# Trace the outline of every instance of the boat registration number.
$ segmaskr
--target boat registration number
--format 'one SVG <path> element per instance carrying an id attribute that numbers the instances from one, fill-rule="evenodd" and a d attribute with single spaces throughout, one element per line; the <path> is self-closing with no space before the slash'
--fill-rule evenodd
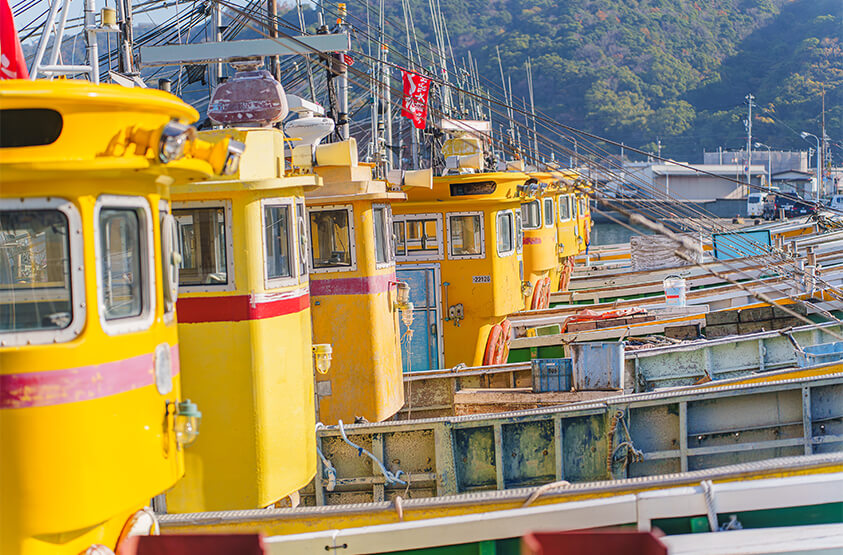
<path id="1" fill-rule="evenodd" d="M 476 284 L 479 283 L 491 283 L 491 276 L 489 275 L 479 275 L 477 276 L 473 276 L 472 278 L 472 282 Z"/>

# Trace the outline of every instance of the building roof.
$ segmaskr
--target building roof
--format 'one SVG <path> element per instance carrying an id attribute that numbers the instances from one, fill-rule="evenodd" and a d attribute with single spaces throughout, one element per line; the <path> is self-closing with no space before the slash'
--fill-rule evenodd
<path id="1" fill-rule="evenodd" d="M 746 173 L 744 164 L 688 164 L 685 166 L 681 166 L 674 164 L 654 164 L 651 171 L 656 175 L 679 176 L 686 176 L 711 174 L 728 176 L 743 175 Z M 752 164 L 750 167 L 750 174 L 759 175 L 766 174 L 766 166 L 759 164 Z"/>
<path id="2" fill-rule="evenodd" d="M 771 178 L 772 180 L 789 181 L 810 181 L 813 177 L 813 172 L 806 172 L 798 170 L 784 170 L 772 174 Z"/>

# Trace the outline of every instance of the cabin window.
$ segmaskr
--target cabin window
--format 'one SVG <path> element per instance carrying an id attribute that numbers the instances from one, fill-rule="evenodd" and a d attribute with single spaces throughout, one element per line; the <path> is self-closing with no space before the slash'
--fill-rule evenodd
<path id="1" fill-rule="evenodd" d="M 541 211 L 540 205 L 538 200 L 534 200 L 526 203 L 521 204 L 521 212 L 523 228 L 528 230 L 537 229 L 542 226 Z"/>
<path id="2" fill-rule="evenodd" d="M 309 216 L 312 270 L 316 272 L 353 270 L 356 265 L 354 242 L 353 212 L 351 206 L 327 206 L 308 209 Z"/>
<path id="3" fill-rule="evenodd" d="M 299 276 L 308 276 L 308 262 L 309 256 L 305 207 L 303 202 L 296 202 L 296 212 L 298 244 Z"/>
<path id="4" fill-rule="evenodd" d="M 268 284 L 276 280 L 293 277 L 294 260 L 293 255 L 291 221 L 291 205 L 286 204 L 280 205 L 265 203 L 263 207 L 263 233 L 265 260 L 265 276 Z"/>
<path id="5" fill-rule="evenodd" d="M 81 332 L 84 324 L 84 271 L 82 265 L 82 240 L 80 218 L 76 207 L 64 199 L 25 198 L 0 200 L 0 346 L 52 343 L 70 340 Z"/>
<path id="6" fill-rule="evenodd" d="M 60 113 L 52 109 L 38 108 L 25 108 L 21 109 L 6 109 L 0 110 L 0 148 L 43 146 L 54 143 L 61 134 L 63 127 L 63 119 Z"/>
<path id="7" fill-rule="evenodd" d="M 579 217 L 582 217 L 586 215 L 588 211 L 588 198 L 586 197 L 581 197 L 577 200 L 579 201 Z"/>
<path id="8" fill-rule="evenodd" d="M 478 212 L 448 214 L 449 246 L 449 255 L 453 258 L 483 258 L 485 254 L 484 243 L 483 212 Z"/>
<path id="9" fill-rule="evenodd" d="M 515 249 L 515 219 L 513 211 L 508 210 L 498 212 L 496 216 L 496 230 L 497 252 L 499 256 L 505 256 L 513 253 Z"/>
<path id="10" fill-rule="evenodd" d="M 99 291 L 100 318 L 106 333 L 115 334 L 139 331 L 151 326 L 154 313 L 152 292 L 156 283 L 152 266 L 153 254 L 152 249 L 151 214 L 147 201 L 141 197 L 123 197 L 104 195 L 98 199 L 95 209 L 95 219 L 97 239 L 97 265 L 100 284 Z"/>
<path id="11" fill-rule="evenodd" d="M 563 222 L 571 220 L 571 214 L 570 195 L 561 195 L 558 200 L 559 212 L 559 220 Z"/>
<path id="12" fill-rule="evenodd" d="M 389 205 L 381 205 L 377 204 L 373 206 L 373 218 L 374 240 L 376 259 L 376 264 L 378 267 L 385 266 L 393 262 L 394 258 L 394 254 L 390 221 L 391 219 L 391 210 Z"/>
<path id="13" fill-rule="evenodd" d="M 545 226 L 550 227 L 554 225 L 554 202 L 552 198 L 547 198 L 543 200 L 544 204 L 544 222 Z"/>
<path id="14" fill-rule="evenodd" d="M 515 220 L 515 249 L 517 254 L 521 254 L 523 251 L 524 233 L 522 221 L 521 210 L 514 210 Z"/>
<path id="15" fill-rule="evenodd" d="M 227 285 L 229 280 L 228 269 L 226 210 L 223 206 L 179 208 L 173 210 L 178 232 L 178 242 L 182 256 L 179 274 L 179 285 L 184 286 L 202 286 L 217 287 Z"/>
<path id="16" fill-rule="evenodd" d="M 393 226 L 396 246 L 396 258 L 401 259 L 429 260 L 443 257 L 442 222 L 441 215 L 435 214 L 416 214 L 396 216 Z"/>
<path id="17" fill-rule="evenodd" d="M 70 251 L 67 216 L 57 210 L 12 211 L 0 213 L 0 237 L 2 241 L 2 255 L 0 259 L 0 307 L 0 332 L 46 329 L 63 329 L 71 324 L 72 300 L 70 278 Z"/>
<path id="18" fill-rule="evenodd" d="M 103 286 L 104 316 L 106 320 L 126 318 L 140 315 L 143 307 L 143 279 L 141 268 L 140 217 L 136 210 L 120 208 L 107 208 L 100 211 L 100 241 L 103 246 L 101 257 Z"/>

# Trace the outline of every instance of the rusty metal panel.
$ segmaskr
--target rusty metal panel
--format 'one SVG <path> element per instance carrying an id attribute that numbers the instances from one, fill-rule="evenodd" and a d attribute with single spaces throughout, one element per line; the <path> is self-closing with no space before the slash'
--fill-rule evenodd
<path id="1" fill-rule="evenodd" d="M 479 489 L 494 489 L 496 485 L 495 450 L 493 428 L 489 426 L 464 428 L 454 430 L 454 445 L 459 491 L 469 491 Z"/>
<path id="2" fill-rule="evenodd" d="M 777 382 L 726 385 L 718 388 L 677 390 L 612 397 L 599 401 L 507 413 L 347 426 L 345 430 L 351 440 L 366 449 L 380 450 L 387 472 L 410 477 L 407 484 L 388 484 L 378 466 L 345 443 L 335 427 L 318 430 L 324 455 L 337 470 L 336 486 L 323 497 L 328 504 L 367 501 L 377 498 L 439 496 L 471 491 L 502 489 L 550 482 L 561 478 L 573 482 L 657 475 L 685 470 L 696 470 L 813 452 L 843 451 L 843 373 L 809 378 L 784 378 Z M 325 489 L 329 480 L 319 479 Z"/>
<path id="3" fill-rule="evenodd" d="M 515 487 L 547 483 L 553 481 L 555 477 L 554 430 L 553 420 L 547 420 L 502 425 L 502 457 L 504 478 L 506 487 Z"/>

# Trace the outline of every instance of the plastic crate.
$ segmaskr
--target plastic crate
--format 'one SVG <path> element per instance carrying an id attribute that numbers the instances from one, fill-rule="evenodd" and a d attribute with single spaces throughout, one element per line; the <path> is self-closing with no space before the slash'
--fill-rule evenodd
<path id="1" fill-rule="evenodd" d="M 572 358 L 555 358 L 553 359 L 534 359 L 531 361 L 532 379 L 533 392 L 549 392 L 568 391 L 572 390 L 573 372 Z"/>
<path id="2" fill-rule="evenodd" d="M 833 342 L 804 347 L 802 352 L 797 351 L 796 355 L 798 363 L 800 367 L 805 367 L 843 360 L 843 342 Z"/>

